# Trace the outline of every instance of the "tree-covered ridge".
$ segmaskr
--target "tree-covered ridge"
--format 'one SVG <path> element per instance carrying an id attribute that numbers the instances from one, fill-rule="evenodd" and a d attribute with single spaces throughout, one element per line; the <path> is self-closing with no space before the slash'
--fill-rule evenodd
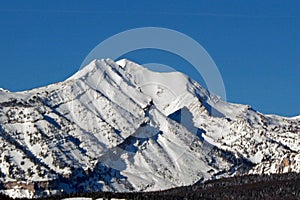
<path id="1" fill-rule="evenodd" d="M 45 198 L 39 198 L 35 200 L 58 200 L 70 197 L 88 197 L 94 200 L 100 198 L 109 199 L 113 198 L 132 199 L 172 199 L 300 199 L 300 174 L 296 173 L 287 173 L 285 174 L 257 175 L 240 176 L 208 181 L 204 183 L 197 183 L 191 186 L 181 187 L 171 189 L 162 191 L 150 192 L 140 192 L 122 193 L 102 192 L 71 194 L 67 194 Z M 0 200 L 9 200 L 13 199 L 4 195 L 0 195 Z M 18 200 L 29 200 L 24 198 Z"/>

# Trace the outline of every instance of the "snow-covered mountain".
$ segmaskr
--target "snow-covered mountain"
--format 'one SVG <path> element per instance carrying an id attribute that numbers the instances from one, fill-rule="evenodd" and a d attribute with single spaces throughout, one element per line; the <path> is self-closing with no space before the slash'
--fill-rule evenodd
<path id="1" fill-rule="evenodd" d="M 10 92 L 0 88 L 0 189 L 3 193 L 18 197 L 24 196 L 33 197 L 63 192 L 88 191 L 151 191 L 192 184 L 199 181 L 241 174 L 258 173 L 280 173 L 292 171 L 300 172 L 300 117 L 288 118 L 271 115 L 264 115 L 245 105 L 226 103 L 185 75 L 179 72 L 163 73 L 153 72 L 137 64 L 127 60 L 114 61 L 106 59 L 104 60 L 95 60 L 65 81 L 44 87 L 22 92 Z"/>

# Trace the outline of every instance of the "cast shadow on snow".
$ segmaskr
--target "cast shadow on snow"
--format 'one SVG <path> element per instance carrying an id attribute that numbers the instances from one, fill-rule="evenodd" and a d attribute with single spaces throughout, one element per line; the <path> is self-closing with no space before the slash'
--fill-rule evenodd
<path id="1" fill-rule="evenodd" d="M 122 157 L 122 155 L 126 154 L 127 160 L 132 163 L 134 162 L 134 156 L 140 149 L 138 148 L 142 145 L 145 145 L 148 140 L 153 139 L 156 143 L 158 139 L 158 135 L 163 133 L 160 130 L 145 123 L 144 123 L 140 125 L 140 126 L 136 131 L 135 133 L 128 137 L 121 143 L 115 147 L 112 148 L 107 150 L 98 160 L 99 162 L 111 167 L 120 171 L 124 170 L 127 166 L 126 162 Z"/>
<path id="2" fill-rule="evenodd" d="M 210 114 L 210 115 L 214 117 L 218 117 L 221 118 L 226 117 L 225 115 L 212 106 L 208 103 L 207 102 L 207 98 L 205 99 L 204 100 L 202 96 L 201 98 L 201 95 L 197 93 L 195 93 L 196 97 L 198 98 L 201 103 L 206 109 Z"/>
<path id="3" fill-rule="evenodd" d="M 164 133 L 162 131 L 144 122 L 132 135 L 127 138 L 121 143 L 115 147 L 109 149 L 98 159 L 98 163 L 96 168 L 93 173 L 97 174 L 101 174 L 99 178 L 109 185 L 114 181 L 114 179 L 122 180 L 127 183 L 127 186 L 131 184 L 127 182 L 127 178 L 119 173 L 127 168 L 128 163 L 134 163 L 134 157 L 138 151 L 142 151 L 144 145 L 146 146 L 148 141 L 152 140 L 158 144 L 158 137 Z M 177 122 L 181 124 L 186 127 L 186 129 L 195 135 L 203 142 L 205 141 L 202 135 L 205 133 L 205 130 L 195 127 L 193 123 L 193 116 L 191 112 L 185 107 L 169 115 L 168 118 Z M 98 187 L 104 187 L 99 185 Z"/>
<path id="4" fill-rule="evenodd" d="M 191 112 L 185 107 L 182 108 L 169 115 L 168 117 L 173 120 L 177 122 L 178 123 L 182 124 L 187 130 L 195 135 L 203 142 L 204 142 L 204 139 L 202 135 L 206 133 L 206 131 L 200 128 L 194 126 L 193 121 L 193 116 Z"/>
<path id="5" fill-rule="evenodd" d="M 98 160 L 98 162 L 118 170 L 121 171 L 127 168 L 128 161 L 133 164 L 135 154 L 143 148 L 142 146 L 147 144 L 148 140 L 152 140 L 157 143 L 159 135 L 163 134 L 163 132 L 157 128 L 154 127 L 144 122 L 135 132 L 116 147 L 107 150 Z M 169 119 L 173 120 L 181 124 L 186 127 L 188 131 L 189 131 L 195 135 L 203 142 L 204 142 L 203 134 L 205 133 L 205 130 L 198 128 L 193 125 L 193 116 L 191 112 L 185 107 L 169 115 Z M 127 161 L 124 160 L 122 155 L 126 154 Z"/>

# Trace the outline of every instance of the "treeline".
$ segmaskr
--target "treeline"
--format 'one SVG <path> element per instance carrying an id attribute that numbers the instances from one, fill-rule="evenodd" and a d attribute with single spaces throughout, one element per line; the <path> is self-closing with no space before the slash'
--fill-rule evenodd
<path id="1" fill-rule="evenodd" d="M 225 178 L 217 180 L 208 181 L 204 183 L 197 183 L 191 186 L 181 187 L 162 191 L 152 192 L 140 192 L 122 193 L 102 192 L 71 194 L 66 194 L 58 196 L 36 199 L 39 200 L 56 200 L 71 197 L 89 197 L 94 200 L 98 198 L 104 198 L 108 199 L 112 198 L 135 199 L 135 200 L 144 199 L 164 199 L 168 200 L 185 199 L 300 199 L 300 174 L 294 173 L 289 173 L 285 174 L 259 175 L 236 176 L 238 177 Z M 0 199 L 2 200 L 11 199 L 6 196 L 0 194 Z M 28 199 L 20 199 L 24 200 Z"/>

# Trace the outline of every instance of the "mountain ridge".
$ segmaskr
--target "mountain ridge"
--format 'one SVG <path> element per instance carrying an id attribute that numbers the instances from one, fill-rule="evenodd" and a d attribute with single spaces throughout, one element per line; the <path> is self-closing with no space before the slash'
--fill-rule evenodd
<path id="1" fill-rule="evenodd" d="M 300 172 L 299 136 L 300 130 L 300 118 L 286 118 L 278 116 L 264 115 L 246 105 L 226 103 L 193 80 L 179 72 L 165 73 L 152 72 L 145 68 L 128 60 L 123 60 L 115 62 L 109 59 L 95 60 L 65 81 L 22 92 L 0 92 L 0 128 L 1 136 L 0 181 L 1 191 L 11 196 L 23 197 L 36 197 L 64 192 L 71 193 L 81 191 L 152 191 L 193 184 L 198 181 L 242 174 Z"/>

